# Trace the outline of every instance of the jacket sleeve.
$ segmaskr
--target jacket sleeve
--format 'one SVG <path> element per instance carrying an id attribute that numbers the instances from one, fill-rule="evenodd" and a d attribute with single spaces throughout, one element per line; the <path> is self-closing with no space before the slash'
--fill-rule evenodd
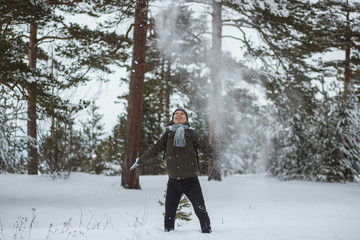
<path id="1" fill-rule="evenodd" d="M 195 135 L 197 144 L 197 148 L 205 155 L 207 159 L 210 158 L 214 158 L 216 157 L 216 153 L 214 149 L 210 146 L 208 138 L 206 138 L 203 136 L 196 133 Z"/>
<path id="2" fill-rule="evenodd" d="M 164 138 L 165 138 L 165 134 L 163 134 L 160 138 L 159 140 L 158 140 L 152 145 L 150 149 L 140 156 L 141 161 L 146 161 L 151 159 L 157 156 L 160 152 L 164 151 L 165 147 Z"/>

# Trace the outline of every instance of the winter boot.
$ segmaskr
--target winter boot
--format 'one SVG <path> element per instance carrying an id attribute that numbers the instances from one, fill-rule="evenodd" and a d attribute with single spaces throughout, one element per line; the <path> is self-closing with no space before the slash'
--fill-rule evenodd
<path id="1" fill-rule="evenodd" d="M 165 232 L 169 232 L 174 230 L 175 221 L 175 217 L 169 217 L 165 216 L 164 225 L 164 230 Z"/>

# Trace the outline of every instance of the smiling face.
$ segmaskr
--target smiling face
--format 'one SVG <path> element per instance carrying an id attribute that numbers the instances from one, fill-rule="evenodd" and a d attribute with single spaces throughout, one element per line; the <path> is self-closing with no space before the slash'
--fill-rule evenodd
<path id="1" fill-rule="evenodd" d="M 187 118 L 186 119 L 186 115 L 183 111 L 179 110 L 174 113 L 173 122 L 176 124 L 183 124 L 185 123 Z"/>

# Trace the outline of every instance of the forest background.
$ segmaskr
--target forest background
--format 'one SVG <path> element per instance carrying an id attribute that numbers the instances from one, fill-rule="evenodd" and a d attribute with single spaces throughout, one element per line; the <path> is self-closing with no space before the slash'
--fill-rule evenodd
<path id="1" fill-rule="evenodd" d="M 201 173 L 216 181 L 229 174 L 255 172 L 268 172 L 282 180 L 300 179 L 316 181 L 341 182 L 360 180 L 360 112 L 359 106 L 360 54 L 360 3 L 354 0 L 292 1 L 208 0 L 158 1 L 136 0 L 1 0 L 0 9 L 0 173 L 47 174 L 53 177 L 68 177 L 72 171 L 108 175 L 129 174 L 128 165 L 135 161 L 134 156 L 127 155 L 131 148 L 139 155 L 148 149 L 166 130 L 172 111 L 179 106 L 189 110 L 191 124 L 218 152 L 216 159 L 207 159 L 206 153 L 201 153 Z M 94 89 L 115 79 L 124 90 L 115 100 L 119 106 L 111 110 L 119 116 L 110 133 L 106 133 L 96 98 L 83 98 L 84 89 Z M 136 179 L 138 174 L 166 174 L 166 168 L 161 155 L 149 162 L 143 163 L 141 172 L 129 173 Z M 130 185 L 123 179 L 123 187 L 140 188 L 139 184 Z M 139 126 L 137 131 L 129 131 L 131 123 Z M 130 98 L 137 101 L 140 107 L 131 104 Z M 136 56 L 144 57 L 145 61 L 137 61 Z M 138 139 L 133 147 L 131 139 Z M 141 81 L 132 89 L 135 81 Z"/>

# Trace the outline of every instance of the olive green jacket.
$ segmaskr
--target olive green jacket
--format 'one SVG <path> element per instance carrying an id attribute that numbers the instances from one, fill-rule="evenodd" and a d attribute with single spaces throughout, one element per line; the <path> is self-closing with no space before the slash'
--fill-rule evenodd
<path id="1" fill-rule="evenodd" d="M 171 131 L 168 135 L 166 146 L 166 154 L 165 159 L 167 163 L 168 172 L 169 178 L 180 180 L 185 179 L 196 177 L 199 175 L 199 168 L 198 166 L 196 152 L 194 148 L 193 143 L 192 137 L 189 129 L 185 129 L 185 134 L 186 146 L 182 148 L 173 146 L 175 131 Z M 161 138 L 146 152 L 139 158 L 144 162 L 157 156 L 160 153 L 165 150 L 165 145 L 164 141 L 165 137 L 164 133 Z M 200 149 L 204 146 L 197 140 L 197 142 Z"/>

